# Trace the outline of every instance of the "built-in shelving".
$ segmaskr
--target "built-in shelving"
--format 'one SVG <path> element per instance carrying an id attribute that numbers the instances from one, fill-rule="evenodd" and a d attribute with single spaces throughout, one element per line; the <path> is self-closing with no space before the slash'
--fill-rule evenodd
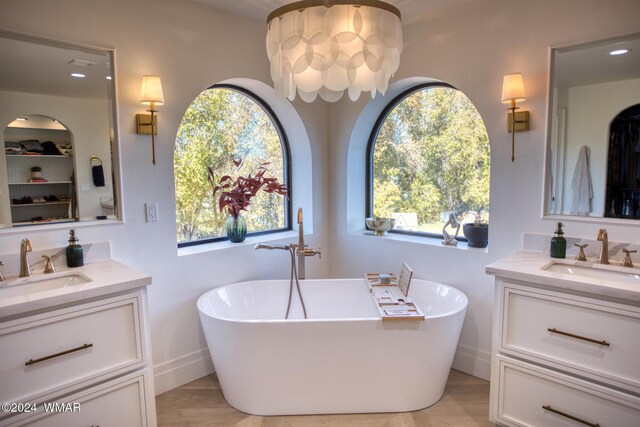
<path id="1" fill-rule="evenodd" d="M 7 168 L 8 187 L 11 213 L 11 221 L 14 226 L 30 225 L 44 223 L 73 221 L 75 216 L 73 198 L 75 191 L 73 182 L 74 170 L 73 156 L 69 155 L 35 154 L 10 154 L 5 156 Z M 57 144 L 70 143 L 71 135 L 66 129 L 14 128 L 8 127 L 5 131 L 4 137 L 5 141 L 21 141 L 31 139 L 41 141 L 52 141 Z M 42 170 L 42 175 L 46 182 L 29 182 L 32 177 L 31 168 L 38 165 Z M 55 196 L 63 200 L 55 202 L 13 203 L 24 199 L 49 198 Z"/>

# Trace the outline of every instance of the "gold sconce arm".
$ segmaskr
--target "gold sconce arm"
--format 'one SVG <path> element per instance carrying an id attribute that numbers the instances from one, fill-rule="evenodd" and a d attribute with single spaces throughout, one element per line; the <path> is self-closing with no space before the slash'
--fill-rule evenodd
<path id="1" fill-rule="evenodd" d="M 146 111 L 150 112 L 150 115 L 146 114 L 136 114 L 136 122 L 137 134 L 151 134 L 152 150 L 152 162 L 155 166 L 156 161 L 155 158 L 155 135 L 157 135 L 157 115 L 154 114 L 159 111 L 154 108 L 154 104 L 155 103 L 151 102 L 150 109 Z"/>
<path id="2" fill-rule="evenodd" d="M 525 131 L 529 131 L 529 111 L 515 112 L 520 108 L 516 106 L 516 102 L 513 98 L 511 101 L 511 107 L 507 109 L 511 111 L 508 116 L 508 130 L 512 135 L 512 142 L 511 159 L 513 163 L 515 159 L 515 132 Z"/>

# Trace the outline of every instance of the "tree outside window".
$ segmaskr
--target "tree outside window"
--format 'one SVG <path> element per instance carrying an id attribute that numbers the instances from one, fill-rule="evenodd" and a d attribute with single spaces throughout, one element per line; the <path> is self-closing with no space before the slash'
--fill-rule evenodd
<path id="1" fill-rule="evenodd" d="M 482 119 L 471 101 L 461 92 L 450 86 L 432 84 L 415 89 L 396 100 L 383 114 L 369 144 L 369 182 L 370 194 L 369 213 L 376 216 L 396 218 L 396 230 L 440 235 L 450 213 L 454 213 L 460 222 L 469 222 L 477 219 L 488 220 L 490 162 L 489 139 Z"/>
<path id="2" fill-rule="evenodd" d="M 269 174 L 290 187 L 287 175 L 288 148 L 286 140 L 277 120 L 267 109 L 266 105 L 252 94 L 240 88 L 218 85 L 204 91 L 191 103 L 182 119 L 176 139 L 174 157 L 177 239 L 179 246 L 183 246 L 215 240 L 224 240 L 226 235 L 226 211 L 220 212 L 217 203 L 211 196 L 211 187 L 207 178 L 207 167 L 211 166 L 218 180 L 223 175 L 235 176 L 235 166 L 231 159 L 243 158 L 244 162 L 241 172 L 245 175 L 254 171 L 262 162 L 270 162 Z M 260 192 L 253 199 L 248 211 L 242 214 L 246 217 L 248 234 L 261 232 L 288 229 L 288 200 L 279 195 Z"/>

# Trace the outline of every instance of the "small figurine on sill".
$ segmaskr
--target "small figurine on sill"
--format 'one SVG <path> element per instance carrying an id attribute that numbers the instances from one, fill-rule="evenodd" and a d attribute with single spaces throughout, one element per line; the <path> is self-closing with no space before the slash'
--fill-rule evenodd
<path id="1" fill-rule="evenodd" d="M 447 245 L 456 246 L 459 242 L 455 239 L 458 235 L 460 228 L 460 224 L 455 218 L 454 213 L 450 213 L 448 222 L 444 226 L 442 232 L 444 238 L 442 244 Z M 447 231 L 447 227 L 451 227 L 453 233 L 453 229 L 455 229 L 455 233 L 453 236 Z"/>

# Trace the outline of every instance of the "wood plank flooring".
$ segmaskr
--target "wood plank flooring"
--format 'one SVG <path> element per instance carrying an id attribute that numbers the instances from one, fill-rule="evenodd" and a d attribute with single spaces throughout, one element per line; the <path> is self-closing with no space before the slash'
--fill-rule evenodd
<path id="1" fill-rule="evenodd" d="M 235 409 L 228 404 L 223 397 L 217 377 L 213 374 L 162 394 L 156 397 L 158 423 L 158 427 L 209 426 L 265 427 L 387 427 L 473 427 L 495 426 L 488 421 L 489 387 L 488 382 L 452 369 L 443 398 L 433 406 L 419 411 L 402 413 L 330 415 L 290 416 L 272 416 L 266 417 L 249 415 Z"/>

